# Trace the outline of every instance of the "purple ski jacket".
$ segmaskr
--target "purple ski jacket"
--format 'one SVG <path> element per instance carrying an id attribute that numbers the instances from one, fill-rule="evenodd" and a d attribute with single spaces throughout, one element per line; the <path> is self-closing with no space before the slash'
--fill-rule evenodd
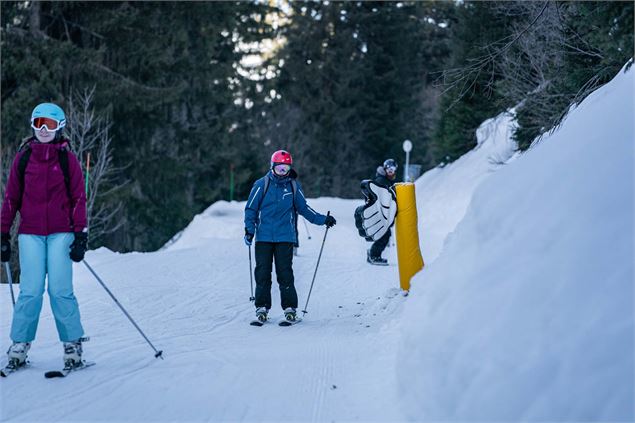
<path id="1" fill-rule="evenodd" d="M 59 150 L 68 146 L 68 140 L 64 139 L 57 143 L 40 143 L 34 138 L 28 142 L 32 151 L 24 173 L 24 189 L 22 189 L 18 169 L 20 158 L 24 153 L 25 148 L 16 155 L 11 168 L 0 215 L 0 231 L 8 234 L 18 211 L 20 212 L 20 225 L 17 233 L 46 236 L 54 233 L 67 232 L 81 232 L 86 226 L 86 198 L 81 167 L 77 157 L 69 150 L 67 154 L 70 180 L 70 199 L 59 162 Z"/>

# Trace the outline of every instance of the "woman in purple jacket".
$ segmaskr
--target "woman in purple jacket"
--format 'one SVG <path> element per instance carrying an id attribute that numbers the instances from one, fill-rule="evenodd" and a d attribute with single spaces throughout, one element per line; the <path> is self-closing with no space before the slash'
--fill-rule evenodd
<path id="1" fill-rule="evenodd" d="M 43 103 L 34 108 L 31 118 L 33 136 L 25 142 L 13 161 L 0 215 L 1 249 L 1 261 L 8 262 L 11 254 L 10 239 L 10 229 L 18 211 L 20 215 L 18 238 L 20 269 L 20 293 L 15 305 L 10 336 L 13 342 L 8 351 L 9 367 L 19 368 L 25 364 L 28 351 L 35 337 L 45 289 L 45 279 L 48 273 L 48 290 L 51 306 L 60 340 L 64 345 L 64 361 L 66 367 L 81 366 L 83 328 L 81 324 L 78 303 L 73 291 L 72 280 L 72 261 L 82 261 L 87 247 L 86 216 L 86 198 L 81 167 L 79 161 L 69 148 L 69 142 L 61 133 L 66 123 L 65 114 L 59 106 L 51 103 Z"/>

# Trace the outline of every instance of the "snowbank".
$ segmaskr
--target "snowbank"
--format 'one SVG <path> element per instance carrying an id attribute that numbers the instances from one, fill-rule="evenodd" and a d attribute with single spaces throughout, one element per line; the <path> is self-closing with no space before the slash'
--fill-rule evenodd
<path id="1" fill-rule="evenodd" d="M 477 131 L 477 147 L 454 162 L 442 168 L 438 167 L 427 172 L 415 182 L 422 255 L 427 264 L 432 263 L 441 252 L 445 239 L 463 218 L 470 202 L 474 191 L 481 183 L 504 163 L 508 162 L 514 155 L 518 145 L 511 138 L 516 125 L 513 110 L 481 123 Z"/>
<path id="2" fill-rule="evenodd" d="M 404 325 L 399 357 L 400 368 L 399 383 L 405 411 L 411 420 L 564 421 L 630 421 L 634 419 L 633 232 L 633 87 L 633 72 L 631 68 L 591 95 L 567 117 L 561 128 L 526 153 L 486 178 L 477 188 L 461 221 L 462 204 L 454 203 L 450 211 L 454 216 L 443 221 L 447 229 L 460 220 L 437 259 L 414 278 L 412 291 L 404 313 Z M 426 223 L 448 213 L 447 203 L 460 184 L 441 179 L 444 168 L 422 177 L 417 194 L 422 202 L 422 246 L 425 252 L 432 230 L 426 231 Z M 427 249 L 434 258 L 443 238 L 441 230 L 435 245 Z M 446 186 L 437 190 L 437 179 Z"/>

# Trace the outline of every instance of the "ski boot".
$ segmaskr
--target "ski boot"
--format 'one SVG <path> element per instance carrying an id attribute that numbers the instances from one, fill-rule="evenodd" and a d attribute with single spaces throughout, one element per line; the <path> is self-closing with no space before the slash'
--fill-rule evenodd
<path id="1" fill-rule="evenodd" d="M 387 266 L 388 265 L 387 260 L 383 258 L 380 256 L 376 257 L 372 256 L 370 250 L 368 250 L 367 253 L 367 262 L 373 265 Z"/>
<path id="2" fill-rule="evenodd" d="M 26 365 L 27 354 L 30 348 L 31 344 L 30 342 L 14 342 L 10 347 L 7 352 L 8 360 L 8 364 L 6 367 L 7 370 L 16 370 L 21 367 Z"/>
<path id="3" fill-rule="evenodd" d="M 82 344 L 82 339 L 80 339 L 75 341 L 63 343 L 64 349 L 64 354 L 63 358 L 64 362 L 64 370 L 80 367 L 83 365 L 82 356 L 83 351 Z"/>
<path id="4" fill-rule="evenodd" d="M 286 321 L 291 322 L 291 323 L 296 322 L 297 318 L 296 309 L 289 307 L 284 310 L 284 316 Z"/>
<path id="5" fill-rule="evenodd" d="M 256 318 L 259 322 L 264 323 L 267 321 L 268 309 L 267 311 L 266 307 L 258 307 L 256 310 Z"/>

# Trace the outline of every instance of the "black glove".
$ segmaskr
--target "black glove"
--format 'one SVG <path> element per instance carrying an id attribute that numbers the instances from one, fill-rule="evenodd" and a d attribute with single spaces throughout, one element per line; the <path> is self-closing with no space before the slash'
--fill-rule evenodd
<path id="1" fill-rule="evenodd" d="M 87 246 L 88 234 L 84 232 L 75 232 L 75 238 L 73 242 L 70 246 L 70 258 L 75 262 L 80 262 L 84 259 L 84 255 L 87 250 Z"/>
<path id="2" fill-rule="evenodd" d="M 326 215 L 325 225 L 329 228 L 333 227 L 336 223 L 336 219 L 333 216 L 329 215 L 327 217 Z"/>
<path id="3" fill-rule="evenodd" d="M 245 231 L 244 241 L 247 246 L 251 246 L 254 236 L 254 234 L 249 233 L 246 228 Z"/>
<path id="4" fill-rule="evenodd" d="M 7 262 L 10 260 L 11 254 L 10 235 L 7 233 L 1 233 L 0 238 L 1 236 L 0 249 L 0 261 L 3 262 Z"/>

